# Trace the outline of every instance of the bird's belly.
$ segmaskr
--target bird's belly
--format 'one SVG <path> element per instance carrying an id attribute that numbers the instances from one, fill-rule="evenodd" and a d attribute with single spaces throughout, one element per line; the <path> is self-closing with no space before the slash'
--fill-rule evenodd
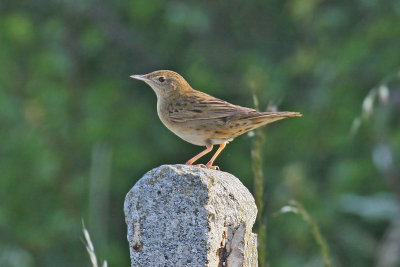
<path id="1" fill-rule="evenodd" d="M 232 141 L 234 139 L 227 136 L 215 136 L 214 131 L 209 127 L 203 127 L 197 123 L 189 122 L 176 123 L 167 121 L 162 119 L 163 124 L 172 132 L 178 136 L 185 141 L 195 145 L 201 146 L 221 144 L 221 143 L 226 142 Z"/>
<path id="2" fill-rule="evenodd" d="M 187 142 L 188 142 L 195 145 L 201 146 L 205 146 L 207 143 L 207 138 L 204 136 L 198 133 L 189 131 L 173 131 L 175 134 Z"/>
<path id="3" fill-rule="evenodd" d="M 207 140 L 208 138 L 206 133 L 200 130 L 196 130 L 191 127 L 185 123 L 171 123 L 165 122 L 163 121 L 164 125 L 172 132 L 179 137 L 189 143 L 200 146 L 204 146 L 207 144 Z"/>
<path id="4" fill-rule="evenodd" d="M 170 130 L 173 132 L 178 136 L 184 140 L 192 144 L 202 146 L 210 145 L 215 145 L 231 141 L 234 139 L 232 138 L 219 138 L 212 135 L 208 131 L 196 130 L 189 129 L 181 130 L 173 129 L 175 130 Z"/>

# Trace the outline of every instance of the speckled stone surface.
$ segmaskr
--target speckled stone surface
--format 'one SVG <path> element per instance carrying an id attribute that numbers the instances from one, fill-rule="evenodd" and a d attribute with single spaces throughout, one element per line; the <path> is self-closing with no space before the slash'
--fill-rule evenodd
<path id="1" fill-rule="evenodd" d="M 257 211 L 253 197 L 245 186 L 234 176 L 225 172 L 184 165 L 163 165 L 148 172 L 138 181 L 126 196 L 124 209 L 128 228 L 127 236 L 129 244 L 132 267 L 157 266 L 227 266 L 231 267 L 240 266 L 257 266 L 257 240 L 256 235 L 252 233 L 252 227 L 255 221 Z"/>

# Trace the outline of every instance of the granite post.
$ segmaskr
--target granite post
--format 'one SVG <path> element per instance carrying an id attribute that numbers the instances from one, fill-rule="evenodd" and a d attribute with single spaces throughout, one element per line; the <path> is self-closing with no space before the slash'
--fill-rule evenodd
<path id="1" fill-rule="evenodd" d="M 225 266 L 234 267 L 238 266 L 249 267 L 257 266 L 257 239 L 256 234 L 252 233 L 252 227 L 255 221 L 257 210 L 254 199 L 246 187 L 234 176 L 226 172 L 185 165 L 163 165 L 148 172 L 138 181 L 126 196 L 124 208 L 128 230 L 127 236 L 129 243 L 131 262 L 131 267 L 160 266 L 205 266 L 214 267 Z"/>

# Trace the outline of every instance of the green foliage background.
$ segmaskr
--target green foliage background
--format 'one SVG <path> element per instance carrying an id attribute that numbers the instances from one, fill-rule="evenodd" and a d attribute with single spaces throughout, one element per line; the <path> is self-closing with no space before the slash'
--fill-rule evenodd
<path id="1" fill-rule="evenodd" d="M 82 243 L 81 219 L 85 219 L 100 258 L 108 260 L 110 266 L 128 266 L 130 262 L 123 211 L 123 201 L 126 193 L 145 172 L 162 164 L 182 163 L 202 149 L 184 142 L 167 130 L 156 116 L 156 96 L 145 84 L 129 79 L 130 74 L 143 74 L 159 69 L 172 69 L 182 74 L 193 87 L 239 105 L 253 106 L 252 95 L 256 91 L 262 109 L 271 101 L 279 103 L 279 109 L 303 112 L 303 118 L 282 121 L 266 127 L 263 165 L 264 173 L 264 216 L 267 227 L 266 257 L 270 266 L 322 266 L 322 258 L 308 225 L 295 215 L 273 215 L 291 199 L 299 200 L 319 225 L 330 249 L 334 266 L 381 266 L 388 248 L 398 248 L 399 240 L 392 232 L 399 228 L 400 173 L 399 78 L 396 74 L 400 70 L 400 2 L 371 0 L 344 1 L 294 0 L 251 1 L 227 0 L 207 1 L 137 1 L 1 0 L 0 5 L 0 266 L 89 266 L 89 260 Z M 246 135 L 233 141 L 216 162 L 221 168 L 239 177 L 248 188 L 253 189 L 250 149 L 253 139 Z M 375 108 L 353 136 L 350 131 L 353 120 L 362 114 L 362 103 L 368 92 L 390 74 L 396 75 L 387 84 L 390 94 L 386 105 L 375 99 Z M 388 237 L 396 238 L 393 245 Z"/>

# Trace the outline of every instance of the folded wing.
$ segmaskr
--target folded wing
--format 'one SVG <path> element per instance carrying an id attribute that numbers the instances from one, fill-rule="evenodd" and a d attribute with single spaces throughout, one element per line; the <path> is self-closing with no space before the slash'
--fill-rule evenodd
<path id="1" fill-rule="evenodd" d="M 256 110 L 235 105 L 229 103 L 201 92 L 196 92 L 196 94 L 192 94 L 188 96 L 185 100 L 185 107 L 180 103 L 175 104 L 169 111 L 169 117 L 172 121 L 177 122 L 182 122 L 196 120 L 223 119 L 227 119 L 232 116 L 243 114 L 253 113 L 257 111 Z"/>

